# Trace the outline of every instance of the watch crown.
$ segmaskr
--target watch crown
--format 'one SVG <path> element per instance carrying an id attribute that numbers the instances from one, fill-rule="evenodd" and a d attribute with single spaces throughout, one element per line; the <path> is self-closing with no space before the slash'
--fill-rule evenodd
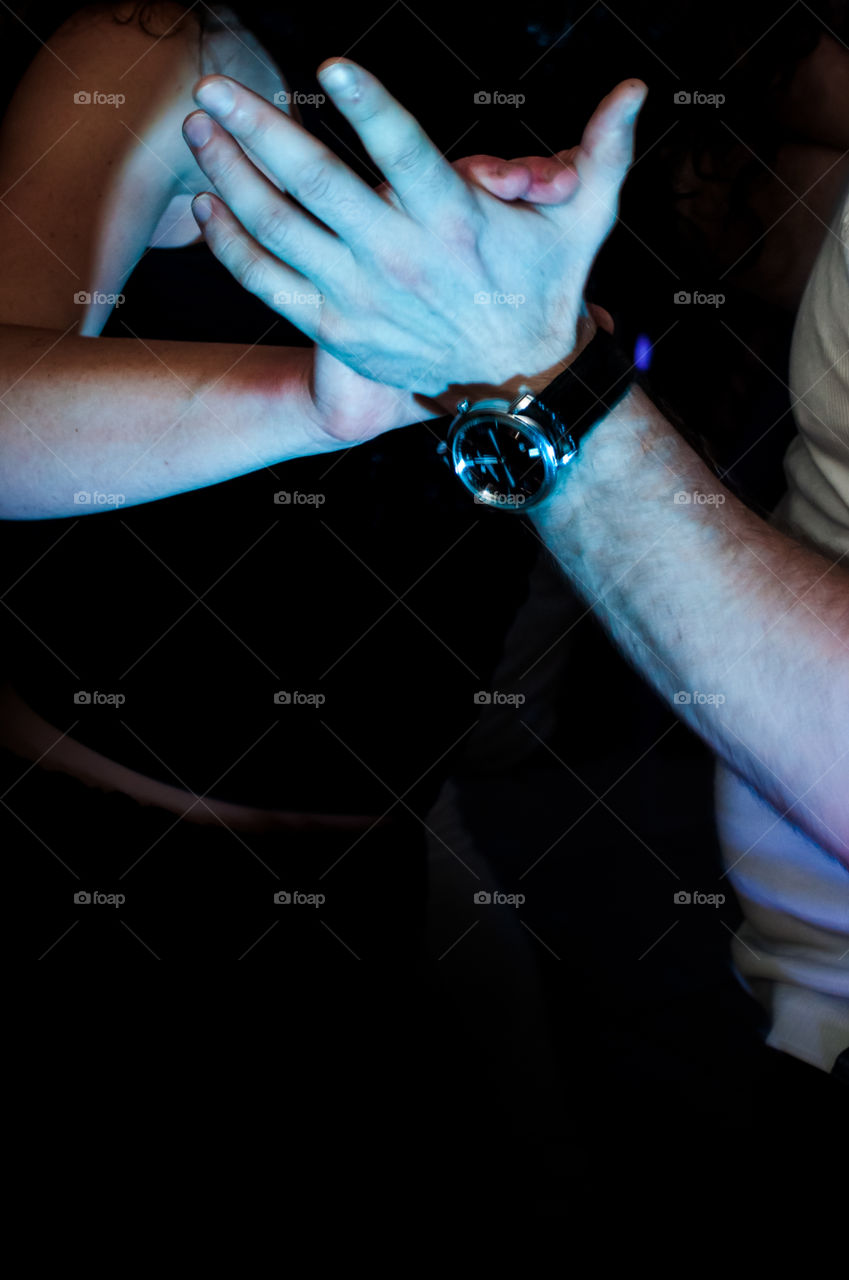
<path id="1" fill-rule="evenodd" d="M 467 412 L 469 408 L 469 402 L 466 398 L 457 403 L 456 410 L 457 414 L 462 414 Z"/>

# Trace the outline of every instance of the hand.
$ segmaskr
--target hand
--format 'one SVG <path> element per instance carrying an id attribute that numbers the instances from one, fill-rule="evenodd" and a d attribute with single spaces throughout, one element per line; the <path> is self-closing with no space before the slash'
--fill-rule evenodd
<path id="1" fill-rule="evenodd" d="M 332 152 L 259 96 L 219 76 L 202 80 L 194 96 L 213 109 L 203 90 L 224 85 L 232 89 L 232 105 L 214 108 L 219 125 L 199 112 L 187 118 L 186 135 L 200 165 L 224 199 L 208 196 L 209 218 L 198 217 L 212 251 L 245 287 L 301 328 L 326 351 L 367 379 L 438 398 L 454 385 L 502 385 L 552 370 L 574 348 L 584 284 L 596 253 L 615 222 L 619 192 L 632 157 L 634 122 L 646 92 L 642 81 L 624 81 L 599 106 L 552 188 L 558 203 L 535 203 L 509 195 L 515 186 L 533 195 L 539 183 L 535 168 L 507 174 L 506 199 L 492 193 L 441 156 L 411 116 L 365 71 L 350 62 L 325 63 L 319 75 L 390 184 L 388 201 L 357 178 Z M 276 180 L 279 190 L 239 148 L 238 140 Z M 198 121 L 208 126 L 206 142 L 197 133 Z M 334 87 L 334 69 L 348 84 Z"/>

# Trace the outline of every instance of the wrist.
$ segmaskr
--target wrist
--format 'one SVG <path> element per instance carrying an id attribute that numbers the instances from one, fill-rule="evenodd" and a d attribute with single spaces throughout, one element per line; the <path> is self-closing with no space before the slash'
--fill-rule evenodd
<path id="1" fill-rule="evenodd" d="M 539 372 L 530 375 L 518 373 L 506 382 L 499 384 L 483 383 L 463 384 L 453 384 L 435 400 L 444 412 L 453 416 L 458 403 L 465 400 L 472 405 L 481 400 L 499 399 L 511 402 L 527 392 L 537 397 L 577 358 L 595 334 L 597 326 L 592 316 L 582 309 L 576 328 L 576 343 L 571 352 Z M 541 353 L 541 359 L 550 359 L 550 354 Z"/>
<path id="2" fill-rule="evenodd" d="M 622 512 L 634 503 L 673 502 L 675 493 L 693 481 L 693 487 L 703 486 L 705 469 L 699 458 L 663 416 L 641 386 L 634 382 L 612 411 L 597 422 L 582 441 L 576 456 L 561 470 L 552 494 L 530 515 L 538 525 L 550 528 L 571 526 L 579 542 L 584 530 L 590 537 L 596 526 L 609 538 Z"/>

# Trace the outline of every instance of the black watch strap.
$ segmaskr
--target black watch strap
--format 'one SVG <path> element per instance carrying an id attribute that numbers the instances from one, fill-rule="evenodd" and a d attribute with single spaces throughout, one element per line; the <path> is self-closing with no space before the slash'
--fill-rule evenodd
<path id="1" fill-rule="evenodd" d="M 576 359 L 536 397 L 525 413 L 534 418 L 548 430 L 565 428 L 576 446 L 596 422 L 614 408 L 637 378 L 638 372 L 632 361 L 621 349 L 613 337 L 599 326 L 594 336 Z"/>

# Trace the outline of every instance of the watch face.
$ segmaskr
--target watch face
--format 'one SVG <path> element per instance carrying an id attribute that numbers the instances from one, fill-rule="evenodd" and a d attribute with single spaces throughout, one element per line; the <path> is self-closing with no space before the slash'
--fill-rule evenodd
<path id="1" fill-rule="evenodd" d="M 515 416 L 489 411 L 469 417 L 460 424 L 451 441 L 452 460 L 456 474 L 475 495 L 475 500 L 487 505 L 520 511 L 533 505 L 547 493 L 557 467 L 554 449 L 541 430 L 531 423 L 523 426 Z"/>

